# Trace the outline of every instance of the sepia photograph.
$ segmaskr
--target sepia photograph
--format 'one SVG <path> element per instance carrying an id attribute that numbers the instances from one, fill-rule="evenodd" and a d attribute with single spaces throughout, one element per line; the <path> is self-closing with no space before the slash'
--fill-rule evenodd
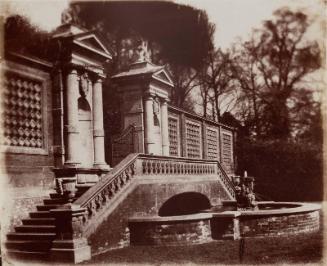
<path id="1" fill-rule="evenodd" d="M 327 254 L 324 212 L 327 206 L 325 157 L 326 153 L 327 97 L 326 82 L 327 0 L 97 0 L 1 0 L 0 5 L 0 209 L 1 265 L 258 265 L 327 265 Z"/>

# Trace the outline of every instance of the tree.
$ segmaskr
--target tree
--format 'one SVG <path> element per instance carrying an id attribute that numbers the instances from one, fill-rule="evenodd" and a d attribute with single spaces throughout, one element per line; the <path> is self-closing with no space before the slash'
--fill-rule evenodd
<path id="1" fill-rule="evenodd" d="M 215 112 L 213 114 L 213 117 L 215 113 L 218 121 L 220 120 L 221 114 L 221 106 L 222 96 L 225 96 L 233 90 L 232 78 L 231 59 L 230 54 L 224 52 L 220 49 L 217 49 L 210 52 L 207 58 L 205 66 L 205 70 L 201 76 L 201 80 L 204 85 L 201 88 L 201 93 L 203 100 L 204 117 L 207 115 L 207 104 L 211 101 Z"/>
<path id="2" fill-rule="evenodd" d="M 70 4 L 70 10 L 75 22 L 88 28 L 92 28 L 97 30 L 103 35 L 113 52 L 113 62 L 110 72 L 113 74 L 122 70 L 133 60 L 133 54 L 140 38 L 148 40 L 151 51 L 153 63 L 160 64 L 167 64 L 170 71 L 173 77 L 174 84 L 172 104 L 182 107 L 190 92 L 197 84 L 197 71 L 203 64 L 208 53 L 213 46 L 212 39 L 214 28 L 209 22 L 205 12 L 189 6 L 160 1 L 146 1 L 134 2 L 116 1 L 94 2 L 77 1 Z"/>
<path id="3" fill-rule="evenodd" d="M 253 107 L 254 119 L 258 132 L 262 137 L 275 138 L 285 138 L 289 137 L 291 132 L 290 109 L 288 106 L 288 102 L 291 97 L 295 96 L 296 92 L 300 87 L 304 77 L 318 69 L 320 66 L 320 52 L 317 42 L 310 42 L 305 40 L 305 34 L 309 25 L 307 16 L 301 12 L 293 12 L 287 9 L 279 9 L 274 13 L 275 19 L 266 21 L 265 22 L 262 29 L 254 32 L 252 39 L 243 45 L 243 49 L 241 53 L 244 63 L 236 63 L 236 67 L 234 72 L 244 93 Z"/>

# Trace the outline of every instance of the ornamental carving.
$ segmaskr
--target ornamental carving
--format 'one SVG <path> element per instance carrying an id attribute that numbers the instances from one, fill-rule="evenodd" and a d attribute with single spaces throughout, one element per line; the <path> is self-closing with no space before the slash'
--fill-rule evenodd
<path id="1" fill-rule="evenodd" d="M 15 73 L 7 72 L 4 76 L 3 89 L 1 97 L 2 107 L 2 124 L 0 127 L 2 130 L 3 138 L 1 138 L 1 145 L 18 147 L 39 148 L 44 148 L 42 112 L 42 89 L 43 83 L 40 81 L 25 77 L 22 76 Z"/>

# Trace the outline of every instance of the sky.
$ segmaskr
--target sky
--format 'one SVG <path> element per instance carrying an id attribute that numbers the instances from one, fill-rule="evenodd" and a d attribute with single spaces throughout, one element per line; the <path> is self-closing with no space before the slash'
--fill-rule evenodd
<path id="1" fill-rule="evenodd" d="M 260 27 L 262 21 L 271 18 L 273 11 L 281 7 L 287 6 L 293 9 L 300 9 L 305 10 L 309 17 L 316 20 L 310 28 L 308 35 L 310 39 L 322 39 L 322 33 L 320 24 L 324 15 L 323 0 L 176 0 L 175 3 L 187 4 L 206 11 L 210 21 L 216 25 L 216 29 L 214 41 L 217 48 L 227 49 L 240 37 L 245 41 L 254 27 Z M 46 30 L 51 30 L 60 25 L 61 13 L 68 5 L 68 0 L 14 0 L 12 1 L 6 0 L 7 13 L 16 13 L 24 15 L 30 18 L 31 22 Z"/>

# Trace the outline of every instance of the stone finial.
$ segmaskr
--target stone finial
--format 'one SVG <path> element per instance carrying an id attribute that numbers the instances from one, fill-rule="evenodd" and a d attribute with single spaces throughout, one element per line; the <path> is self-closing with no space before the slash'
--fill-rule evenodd
<path id="1" fill-rule="evenodd" d="M 137 48 L 137 53 L 138 57 L 137 62 L 143 62 L 150 61 L 150 52 L 148 46 L 148 41 L 142 40 L 140 44 Z"/>

